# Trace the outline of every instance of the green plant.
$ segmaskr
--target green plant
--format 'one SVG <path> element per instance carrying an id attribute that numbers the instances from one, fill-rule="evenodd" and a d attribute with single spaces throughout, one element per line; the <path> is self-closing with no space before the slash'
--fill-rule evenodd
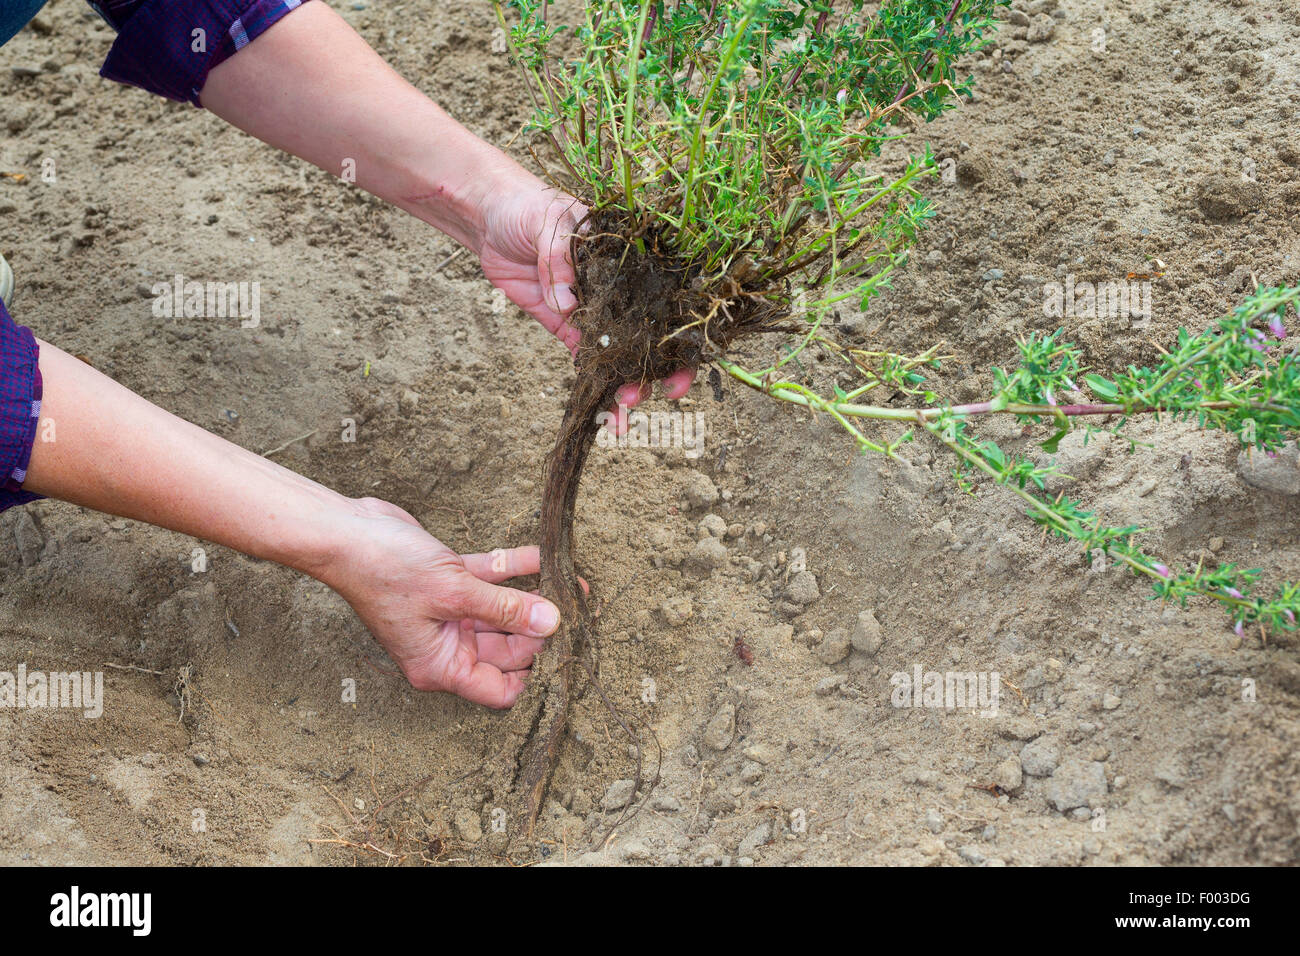
<path id="1" fill-rule="evenodd" d="M 1029 517 L 1054 535 L 1076 542 L 1087 556 L 1101 552 L 1152 581 L 1153 597 L 1185 606 L 1189 598 L 1204 597 L 1223 604 L 1239 634 L 1245 625 L 1257 625 L 1263 633 L 1296 629 L 1300 610 L 1300 584 L 1283 582 L 1268 594 L 1255 593 L 1260 569 L 1244 570 L 1230 564 L 1177 572 L 1137 547 L 1138 526 L 1110 527 L 1074 499 L 1044 495 L 1046 480 L 1056 471 L 1025 456 L 1008 454 L 995 442 L 976 437 L 971 420 L 990 415 L 1010 415 L 1027 424 L 1051 426 L 1052 433 L 1039 444 L 1049 453 L 1078 421 L 1101 416 L 1120 416 L 1112 431 L 1120 434 L 1133 416 L 1152 415 L 1233 433 L 1245 448 L 1272 455 L 1300 433 L 1300 356 L 1284 347 L 1288 311 L 1300 313 L 1300 287 L 1259 288 L 1234 311 L 1198 336 L 1180 329 L 1177 343 L 1154 367 L 1131 367 L 1113 378 L 1084 373 L 1082 354 L 1062 337 L 1062 329 L 1047 335 L 1031 335 L 1019 343 L 1021 362 L 1013 371 L 992 370 L 996 390 L 990 400 L 945 406 L 927 389 L 917 368 L 939 367 L 934 348 L 914 358 L 877 354 L 878 369 L 866 369 L 862 353 L 835 349 L 869 379 L 862 387 L 825 397 L 799 383 L 773 378 L 774 368 L 758 373 L 747 372 L 724 358 L 716 361 L 737 379 L 771 396 L 829 414 L 848 431 L 862 451 L 891 455 L 920 429 L 950 449 L 958 459 L 953 474 L 961 489 L 974 494 L 976 475 L 1008 488 L 1027 502 Z M 920 396 L 927 404 L 915 408 L 860 405 L 858 398 L 881 383 Z M 853 418 L 892 421 L 911 426 L 888 445 L 868 440 L 852 423 Z M 1080 379 L 1096 399 L 1062 404 L 1057 397 L 1077 390 Z"/>
<path id="2" fill-rule="evenodd" d="M 616 214 L 643 251 L 646 232 L 658 232 L 664 250 L 694 270 L 701 288 L 725 288 L 728 280 L 760 288 L 768 299 L 816 320 L 835 302 L 854 296 L 864 302 L 880 288 L 932 211 L 915 182 L 934 165 L 928 152 L 892 180 L 858 165 L 900 134 L 892 125 L 910 117 L 928 121 L 951 107 L 970 85 L 956 77 L 956 59 L 985 44 L 998 0 L 893 0 L 871 17 L 865 0 L 606 0 L 584 4 L 585 22 L 574 26 L 549 22 L 547 0 L 508 0 L 518 19 L 509 26 L 511 42 L 537 106 L 533 127 L 551 138 L 569 188 L 604 212 Z"/>
<path id="3" fill-rule="evenodd" d="M 959 58 L 986 44 L 999 0 L 661 0 L 588 0 L 579 24 L 555 23 L 546 0 L 501 0 L 496 7 L 536 104 L 532 127 L 554 146 L 555 180 L 593 207 L 586 234 L 574 242 L 580 304 L 574 319 L 582 333 L 576 381 L 550 462 L 542 506 L 542 590 L 559 605 L 565 622 L 535 680 L 542 686 L 535 732 L 516 775 L 522 825 L 530 833 L 566 723 L 574 661 L 583 665 L 591 624 L 572 558 L 573 504 L 597 420 L 623 381 L 653 381 L 684 365 L 712 363 L 746 386 L 834 418 L 863 451 L 888 455 L 923 431 L 956 455 L 954 476 L 963 490 L 975 491 L 982 476 L 1024 498 L 1034 521 L 1090 552 L 1102 552 L 1153 581 L 1155 596 L 1181 603 L 1199 595 L 1224 603 L 1238 628 L 1295 629 L 1300 587 L 1284 583 L 1270 594 L 1255 594 L 1256 572 L 1226 566 L 1177 573 L 1137 548 L 1137 527 L 1111 528 L 1072 499 L 1042 494 L 1049 469 L 975 437 L 972 420 L 999 413 L 1054 427 L 1043 446 L 1051 451 L 1074 422 L 1105 414 L 1172 416 L 1231 431 L 1265 453 L 1300 432 L 1300 378 L 1296 357 L 1277 346 L 1300 289 L 1261 289 L 1231 315 L 1198 337 L 1181 332 L 1176 346 L 1152 369 L 1131 368 L 1113 379 L 1084 373 L 1083 356 L 1058 333 L 1030 336 L 1019 344 L 1021 363 L 1011 371 L 993 370 L 995 392 L 983 403 L 948 405 L 926 386 L 925 370 L 939 366 L 938 345 L 909 356 L 844 348 L 823 331 L 834 306 L 852 298 L 863 308 L 884 288 L 932 211 L 919 186 L 936 166 L 928 149 L 891 178 L 870 167 L 885 142 L 953 107 L 970 83 L 958 77 Z M 788 376 L 787 366 L 812 347 L 829 349 L 862 383 L 827 396 Z M 775 332 L 794 337 L 779 360 L 759 371 L 743 368 L 727 352 L 745 336 Z M 886 384 L 920 402 L 911 408 L 861 404 L 864 395 Z M 890 441 L 873 440 L 854 423 L 864 418 L 899 422 L 903 432 Z M 1063 405 L 1057 398 L 1076 391 L 1080 378 L 1096 399 Z M 626 731 L 637 734 L 605 698 Z"/>

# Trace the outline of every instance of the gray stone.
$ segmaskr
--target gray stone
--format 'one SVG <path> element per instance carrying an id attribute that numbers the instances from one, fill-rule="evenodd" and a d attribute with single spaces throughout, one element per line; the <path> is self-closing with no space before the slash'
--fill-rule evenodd
<path id="1" fill-rule="evenodd" d="M 716 751 L 723 751 L 731 744 L 734 738 L 736 713 L 734 705 L 730 703 L 724 703 L 709 722 L 704 733 L 703 741 L 705 745 Z"/>
<path id="2" fill-rule="evenodd" d="M 698 541 L 688 556 L 688 563 L 707 572 L 726 565 L 729 557 L 726 547 L 718 537 L 707 536 Z"/>
<path id="3" fill-rule="evenodd" d="M 832 675 L 819 681 L 814 689 L 817 696 L 829 696 L 838 692 L 845 682 L 845 678 L 841 675 Z"/>
<path id="4" fill-rule="evenodd" d="M 923 821 L 923 825 L 932 833 L 937 834 L 943 830 L 944 826 L 944 819 L 941 813 L 934 809 L 930 809 L 926 814 Z"/>
<path id="5" fill-rule="evenodd" d="M 1108 792 L 1103 764 L 1098 762 L 1069 758 L 1060 764 L 1047 782 L 1045 793 L 1048 803 L 1059 811 L 1065 812 L 1078 807 L 1088 807 L 1092 802 L 1103 800 Z"/>
<path id="6" fill-rule="evenodd" d="M 771 842 L 771 834 L 772 828 L 770 822 L 764 822 L 753 829 L 742 839 L 738 847 L 737 855 L 741 857 L 748 857 L 753 858 L 757 849 Z"/>
<path id="7" fill-rule="evenodd" d="M 45 545 L 45 536 L 39 524 L 30 511 L 23 509 L 18 512 L 13 528 L 14 538 L 24 567 L 32 567 L 39 561 Z"/>
<path id="8" fill-rule="evenodd" d="M 710 513 L 703 518 L 698 527 L 700 537 L 709 536 L 720 538 L 727 534 L 728 529 L 725 521 L 720 516 Z M 743 525 L 741 531 L 743 534 Z"/>
<path id="9" fill-rule="evenodd" d="M 1023 785 L 1023 771 L 1020 758 L 1014 755 L 1008 757 L 998 764 L 993 773 L 993 782 L 1002 789 L 1010 793 L 1014 793 L 1020 790 Z"/>
<path id="10" fill-rule="evenodd" d="M 812 572 L 806 570 L 792 576 L 787 586 L 786 595 L 789 600 L 798 604 L 806 606 L 814 602 L 821 597 L 816 578 Z"/>
<path id="11" fill-rule="evenodd" d="M 701 472 L 692 471 L 688 473 L 688 481 L 684 490 L 687 502 L 693 508 L 707 507 L 715 503 L 719 497 L 719 492 L 712 480 Z"/>
<path id="12" fill-rule="evenodd" d="M 482 837 L 482 827 L 479 813 L 467 808 L 461 808 L 455 812 L 453 820 L 453 828 L 457 836 L 462 840 L 471 844 L 479 842 Z"/>
<path id="13" fill-rule="evenodd" d="M 1026 40 L 1030 43 L 1041 43 L 1046 42 L 1054 36 L 1056 31 L 1056 22 L 1050 15 L 1038 14 L 1032 20 L 1027 32 Z"/>
<path id="14" fill-rule="evenodd" d="M 1060 761 L 1060 752 L 1059 741 L 1055 736 L 1047 735 L 1036 739 L 1025 745 L 1020 752 L 1020 762 L 1024 773 L 1033 776 L 1044 777 L 1054 773 Z"/>
<path id="15" fill-rule="evenodd" d="M 606 811 L 613 811 L 622 809 L 630 803 L 635 794 L 635 782 L 631 779 L 620 779 L 610 784 L 602 800 L 602 808 Z"/>
<path id="16" fill-rule="evenodd" d="M 621 848 L 621 855 L 623 859 L 634 861 L 645 861 L 651 859 L 651 853 L 648 847 L 642 842 L 638 840 L 630 840 Z"/>
<path id="17" fill-rule="evenodd" d="M 1182 759 L 1176 754 L 1168 754 L 1154 767 L 1153 776 L 1170 788 L 1177 789 L 1184 787 L 1189 779 L 1189 773 Z"/>
<path id="18" fill-rule="evenodd" d="M 969 845 L 958 848 L 958 854 L 962 859 L 971 864 L 976 866 L 980 866 L 984 864 L 987 858 L 984 855 L 976 846 Z"/>
<path id="19" fill-rule="evenodd" d="M 769 766 L 775 764 L 780 758 L 780 751 L 772 745 L 764 743 L 758 743 L 745 748 L 743 753 L 746 758 L 763 765 Z"/>
<path id="20" fill-rule="evenodd" d="M 851 636 L 851 644 L 854 649 L 870 656 L 875 655 L 883 644 L 883 634 L 881 626 L 875 617 L 874 610 L 869 609 L 859 613 L 856 626 Z"/>
<path id="21" fill-rule="evenodd" d="M 836 629 L 825 634 L 815 651 L 817 658 L 827 665 L 833 665 L 843 660 L 849 655 L 850 647 L 850 641 L 846 631 Z"/>
<path id="22" fill-rule="evenodd" d="M 1286 447 L 1272 457 L 1258 450 L 1248 450 L 1240 453 L 1237 460 L 1238 472 L 1246 483 L 1263 490 L 1279 494 L 1300 495 L 1300 447 L 1294 444 Z"/>

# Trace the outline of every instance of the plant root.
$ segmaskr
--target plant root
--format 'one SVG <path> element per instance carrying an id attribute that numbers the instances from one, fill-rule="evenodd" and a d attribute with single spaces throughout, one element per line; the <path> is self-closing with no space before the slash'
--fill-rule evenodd
<path id="1" fill-rule="evenodd" d="M 588 237 L 574 241 L 579 303 L 572 320 L 581 332 L 576 378 L 547 468 L 540 518 L 541 592 L 559 608 L 561 624 L 534 668 L 532 692 L 541 696 L 537 717 L 520 759 L 513 786 L 516 802 L 513 833 L 530 840 L 557 762 L 573 699 L 576 662 L 637 748 L 637 784 L 641 775 L 640 740 L 602 690 L 584 656 L 593 648 L 594 629 L 592 613 L 579 582 L 573 556 L 573 528 L 577 493 L 590 448 L 603 422 L 599 414 L 612 408 L 621 385 L 653 383 L 683 368 L 694 368 L 722 355 L 736 339 L 768 330 L 783 316 L 730 277 L 723 277 L 721 292 L 706 291 L 692 267 L 660 251 L 656 234 L 610 217 L 596 215 Z"/>

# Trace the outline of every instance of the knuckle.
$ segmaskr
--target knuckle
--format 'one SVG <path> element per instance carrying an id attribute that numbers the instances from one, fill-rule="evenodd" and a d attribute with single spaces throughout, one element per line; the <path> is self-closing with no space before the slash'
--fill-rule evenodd
<path id="1" fill-rule="evenodd" d="M 503 625 L 514 630 L 524 621 L 524 604 L 522 596 L 513 591 L 506 589 L 499 589 L 494 598 L 498 619 Z"/>

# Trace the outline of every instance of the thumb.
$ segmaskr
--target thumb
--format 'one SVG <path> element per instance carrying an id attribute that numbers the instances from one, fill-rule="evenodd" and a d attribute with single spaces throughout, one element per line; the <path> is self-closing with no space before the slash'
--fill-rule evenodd
<path id="1" fill-rule="evenodd" d="M 559 615 L 557 608 L 544 598 L 512 588 L 491 584 L 476 577 L 467 571 L 460 576 L 451 590 L 448 610 L 454 618 L 470 618 L 482 622 L 507 634 L 520 634 L 539 638 L 549 636 L 558 627 Z"/>
<path id="2" fill-rule="evenodd" d="M 548 305 L 561 315 L 567 315 L 578 303 L 572 289 L 575 277 L 571 254 L 572 240 L 577 231 L 578 216 L 587 214 L 585 207 L 570 198 L 554 200 L 548 209 L 545 230 L 538 243 L 539 278 L 544 289 Z"/>

